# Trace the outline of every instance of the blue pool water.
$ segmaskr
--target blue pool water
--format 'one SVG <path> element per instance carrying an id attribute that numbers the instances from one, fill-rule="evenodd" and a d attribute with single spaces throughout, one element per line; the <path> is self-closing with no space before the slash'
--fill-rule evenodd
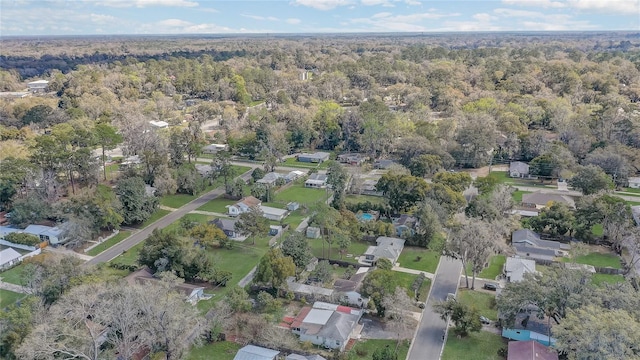
<path id="1" fill-rule="evenodd" d="M 373 220 L 373 215 L 368 213 L 363 213 L 360 217 L 361 221 L 362 220 L 368 221 Z"/>

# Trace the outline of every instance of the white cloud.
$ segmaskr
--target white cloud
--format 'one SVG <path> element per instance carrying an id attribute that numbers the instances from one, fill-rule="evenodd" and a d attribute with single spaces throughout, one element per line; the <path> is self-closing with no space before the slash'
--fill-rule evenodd
<path id="1" fill-rule="evenodd" d="M 292 0 L 292 4 L 305 6 L 313 8 L 320 10 L 330 10 L 340 6 L 344 6 L 352 4 L 352 0 Z"/>
<path id="2" fill-rule="evenodd" d="M 422 5 L 423 4 L 419 1 L 415 0 L 405 0 L 405 2 L 407 5 L 414 6 Z"/>
<path id="3" fill-rule="evenodd" d="M 381 18 L 388 17 L 392 15 L 392 13 L 388 12 L 382 12 L 373 15 L 372 18 Z"/>
<path id="4" fill-rule="evenodd" d="M 184 20 L 178 19 L 166 19 L 156 23 L 157 25 L 165 27 L 181 27 L 188 26 L 192 25 L 192 23 Z"/>
<path id="5" fill-rule="evenodd" d="M 386 7 L 394 7 L 394 5 L 388 0 L 361 0 L 361 3 L 366 6 L 375 6 L 380 5 Z"/>
<path id="6" fill-rule="evenodd" d="M 481 22 L 489 22 L 495 20 L 497 20 L 497 17 L 494 16 L 487 13 L 477 13 L 479 14 L 475 14 L 471 17 L 474 19 Z"/>
<path id="7" fill-rule="evenodd" d="M 383 13 L 378 13 L 369 18 L 355 18 L 350 20 L 350 24 L 361 24 L 367 26 L 367 31 L 399 31 L 417 32 L 426 31 L 429 29 L 422 23 L 428 20 L 437 20 L 447 17 L 460 16 L 456 13 L 452 14 L 428 13 L 419 13 L 404 15 L 394 15 L 388 12 L 381 12 Z"/>
<path id="8" fill-rule="evenodd" d="M 86 0 L 97 5 L 112 7 L 122 8 L 133 7 L 141 8 L 157 6 L 170 7 L 195 7 L 199 5 L 196 1 L 182 0 L 104 0 L 96 2 L 91 0 Z"/>
<path id="9" fill-rule="evenodd" d="M 570 7 L 585 11 L 616 13 L 639 16 L 640 12 L 640 0 L 568 0 L 567 2 Z"/>
<path id="10" fill-rule="evenodd" d="M 290 18 L 286 19 L 286 21 L 288 24 L 296 25 L 301 23 L 301 20 L 296 18 Z"/>
<path id="11" fill-rule="evenodd" d="M 565 4 L 561 2 L 557 1 L 547 0 L 502 0 L 502 3 L 510 5 L 515 5 L 529 7 L 555 8 L 564 8 Z M 604 2 L 605 0 L 599 0 Z"/>
<path id="12" fill-rule="evenodd" d="M 118 19 L 114 17 L 109 15 L 97 14 L 91 13 L 90 16 L 91 21 L 98 24 L 113 24 Z"/>
<path id="13" fill-rule="evenodd" d="M 516 17 L 535 18 L 548 16 L 540 12 L 521 10 L 501 8 L 497 8 L 499 9 L 494 9 L 494 13 L 503 17 L 510 17 L 508 18 Z"/>
<path id="14" fill-rule="evenodd" d="M 474 31 L 500 31 L 505 30 L 501 27 L 485 21 L 448 21 L 444 23 L 444 27 L 440 29 L 436 29 L 436 31 L 461 31 L 465 32 Z"/>
<path id="15" fill-rule="evenodd" d="M 266 17 L 262 16 L 253 15 L 247 14 L 239 14 L 243 17 L 249 18 L 254 20 L 265 21 L 263 20 L 275 21 L 279 21 L 279 19 L 275 17 L 271 16 Z"/>
<path id="16" fill-rule="evenodd" d="M 541 22 L 525 21 L 522 22 L 523 30 L 531 30 L 554 31 L 559 31 L 590 30 L 597 29 L 597 26 L 592 25 L 587 21 L 583 21 L 549 22 Z"/>

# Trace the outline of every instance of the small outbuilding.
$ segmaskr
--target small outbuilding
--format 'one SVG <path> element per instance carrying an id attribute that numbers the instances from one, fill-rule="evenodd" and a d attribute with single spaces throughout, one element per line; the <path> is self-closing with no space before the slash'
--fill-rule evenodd
<path id="1" fill-rule="evenodd" d="M 257 346 L 253 345 L 247 345 L 240 349 L 235 355 L 234 360 L 275 360 L 279 353 L 279 351 Z"/>
<path id="2" fill-rule="evenodd" d="M 330 154 L 331 153 L 323 152 L 317 152 L 313 153 L 304 153 L 297 155 L 297 159 L 299 162 L 316 163 L 321 163 L 325 161 L 329 160 Z"/>

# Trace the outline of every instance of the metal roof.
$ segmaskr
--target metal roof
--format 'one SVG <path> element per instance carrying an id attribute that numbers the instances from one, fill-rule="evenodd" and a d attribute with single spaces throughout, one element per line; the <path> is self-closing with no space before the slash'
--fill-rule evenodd
<path id="1" fill-rule="evenodd" d="M 247 345 L 239 350 L 237 354 L 235 355 L 234 360 L 273 360 L 279 353 L 279 351 L 252 345 Z"/>

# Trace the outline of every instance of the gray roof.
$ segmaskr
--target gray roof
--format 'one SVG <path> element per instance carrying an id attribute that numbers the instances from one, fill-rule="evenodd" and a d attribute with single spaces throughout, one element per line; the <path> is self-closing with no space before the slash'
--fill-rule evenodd
<path id="1" fill-rule="evenodd" d="M 522 280 L 525 273 L 536 273 L 535 261 L 527 259 L 512 257 L 507 257 L 505 265 L 505 273 L 510 276 L 512 282 L 516 282 Z"/>
<path id="2" fill-rule="evenodd" d="M 308 180 L 312 180 L 325 181 L 327 180 L 327 176 L 326 174 L 318 173 L 314 173 L 309 176 Z"/>
<path id="3" fill-rule="evenodd" d="M 310 158 L 324 160 L 322 159 L 327 159 L 330 155 L 330 153 L 324 152 L 316 152 L 314 153 L 303 153 L 299 155 L 299 157 Z"/>
<path id="4" fill-rule="evenodd" d="M 314 286 L 299 283 L 295 282 L 295 277 L 290 277 L 286 279 L 289 290 L 290 290 L 296 293 L 314 295 L 321 295 L 329 297 L 333 295 L 334 290 L 325 288 L 324 287 Z"/>
<path id="5" fill-rule="evenodd" d="M 373 246 L 369 248 L 365 254 L 370 254 L 374 255 L 376 259 L 383 257 L 388 259 L 392 261 L 392 263 L 396 261 L 403 249 L 405 241 L 404 239 L 381 236 L 376 239 L 377 246 Z"/>
<path id="6" fill-rule="evenodd" d="M 526 163 L 518 161 L 514 162 L 511 162 L 509 167 L 509 171 L 517 171 L 522 174 L 528 174 L 529 172 L 529 165 Z"/>
<path id="7" fill-rule="evenodd" d="M 6 248 L 8 249 L 1 250 L 0 253 L 0 265 L 3 265 L 8 263 L 21 257 L 21 254 L 12 248 Z"/>
<path id="8" fill-rule="evenodd" d="M 273 360 L 279 353 L 279 351 L 274 350 L 256 346 L 252 345 L 247 345 L 239 350 L 237 354 L 235 355 L 234 360 Z"/>
<path id="9" fill-rule="evenodd" d="M 575 202 L 572 198 L 568 196 L 549 193 L 544 193 L 540 191 L 534 193 L 526 194 L 522 194 L 522 203 L 535 204 L 535 205 L 546 206 L 550 202 L 563 203 L 571 207 L 575 207 Z"/>
<path id="10" fill-rule="evenodd" d="M 277 179 L 285 177 L 283 176 L 285 175 L 278 173 L 274 172 L 270 172 L 266 174 L 265 174 L 262 179 L 257 180 L 256 182 L 261 183 L 272 183 L 276 181 Z"/>
<path id="11" fill-rule="evenodd" d="M 512 235 L 512 244 L 522 244 L 528 246 L 540 248 L 545 248 L 559 250 L 561 249 L 566 250 L 570 249 L 570 245 L 562 243 L 556 241 L 542 240 L 538 234 L 528 229 L 521 229 L 516 231 Z"/>
<path id="12" fill-rule="evenodd" d="M 342 313 L 335 311 L 319 332 L 318 335 L 330 339 L 339 340 L 342 342 L 346 342 L 349 338 L 349 336 L 359 319 L 359 315 Z"/>
<path id="13" fill-rule="evenodd" d="M 235 231 L 235 225 L 237 221 L 237 220 L 233 219 L 217 218 L 212 221 L 212 223 L 222 230 L 233 231 Z"/>
<path id="14" fill-rule="evenodd" d="M 557 255 L 556 250 L 545 248 L 541 248 L 526 246 L 518 244 L 515 244 L 514 247 L 518 256 L 534 259 L 547 260 L 553 260 Z"/>

